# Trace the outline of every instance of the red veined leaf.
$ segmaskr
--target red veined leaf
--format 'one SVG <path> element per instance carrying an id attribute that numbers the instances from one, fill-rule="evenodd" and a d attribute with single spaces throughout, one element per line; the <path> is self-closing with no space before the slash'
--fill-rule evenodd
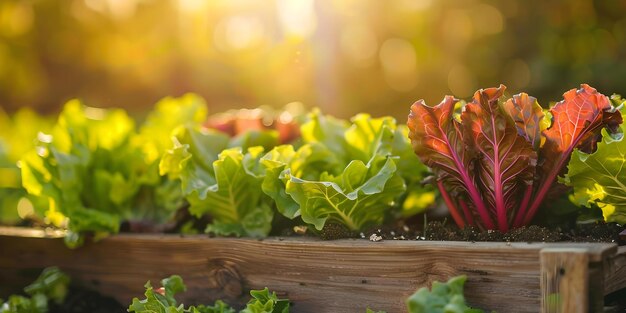
<path id="1" fill-rule="evenodd" d="M 507 100 L 503 107 L 507 113 L 514 121 L 518 134 L 524 137 L 529 142 L 535 150 L 538 150 L 541 146 L 544 117 L 545 115 L 541 106 L 540 106 L 535 98 L 525 93 L 520 93 Z"/>
<path id="2" fill-rule="evenodd" d="M 460 123 L 454 117 L 455 104 L 460 100 L 447 95 L 440 104 L 434 107 L 429 107 L 421 100 L 412 105 L 407 124 L 410 130 L 409 135 L 415 152 L 422 162 L 433 169 L 439 183 L 445 180 L 448 191 L 452 192 L 454 197 L 465 195 L 469 197 L 474 204 L 486 228 L 493 228 L 493 224 L 477 188 L 474 184 L 475 176 L 472 166 L 472 156 L 468 154 L 473 150 L 467 148 L 463 139 L 463 134 Z M 450 201 L 449 208 L 455 216 L 460 216 L 457 206 Z M 464 223 L 457 222 L 462 228 Z"/>
<path id="3" fill-rule="evenodd" d="M 547 140 L 540 151 L 540 160 L 543 174 L 540 180 L 540 187 L 523 219 L 523 224 L 529 224 L 538 208 L 558 176 L 566 170 L 565 166 L 569 160 L 571 154 L 575 148 L 581 146 L 586 149 L 593 149 L 593 141 L 597 139 L 597 135 L 603 127 L 621 123 L 620 113 L 613 107 L 607 97 L 586 84 L 582 84 L 580 90 L 572 89 L 564 93 L 564 99 L 556 104 L 550 111 L 553 119 L 552 124 L 543 134 Z"/>
<path id="4" fill-rule="evenodd" d="M 503 84 L 497 88 L 491 88 L 477 91 L 472 101 L 466 105 L 461 117 L 466 131 L 466 139 L 473 140 L 473 145 L 468 145 L 476 150 L 479 177 L 477 181 L 483 194 L 483 198 L 491 210 L 495 212 L 498 227 L 500 231 L 504 232 L 508 231 L 509 221 L 514 215 L 508 213 L 517 211 L 523 194 L 528 185 L 532 185 L 537 161 L 537 154 L 529 140 L 519 134 L 513 119 L 505 114 L 505 110 L 497 103 L 506 88 Z M 525 109 L 522 105 L 521 110 Z"/>

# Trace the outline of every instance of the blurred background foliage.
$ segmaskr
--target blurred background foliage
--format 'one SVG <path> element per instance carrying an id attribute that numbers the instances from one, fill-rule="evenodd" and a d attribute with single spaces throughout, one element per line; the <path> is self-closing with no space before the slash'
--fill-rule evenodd
<path id="1" fill-rule="evenodd" d="M 433 105 L 448 93 L 467 99 L 477 88 L 506 83 L 510 93 L 526 91 L 538 97 L 542 104 L 560 99 L 563 92 L 585 81 L 605 93 L 624 92 L 623 79 L 626 73 L 626 0 L 542 0 L 510 1 L 480 0 L 143 0 L 0 0 L 0 105 L 9 113 L 28 106 L 41 113 L 56 113 L 66 100 L 77 97 L 96 107 L 122 107 L 139 116 L 164 96 L 195 92 L 206 98 L 212 113 L 228 109 L 264 105 L 278 107 L 297 101 L 341 117 L 349 117 L 360 111 L 381 115 L 393 115 L 403 122 L 411 103 L 422 97 Z"/>

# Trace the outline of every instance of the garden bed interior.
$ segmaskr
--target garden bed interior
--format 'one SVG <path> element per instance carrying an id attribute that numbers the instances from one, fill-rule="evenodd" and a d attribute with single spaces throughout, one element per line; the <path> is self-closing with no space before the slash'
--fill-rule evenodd
<path id="1" fill-rule="evenodd" d="M 604 296 L 626 287 L 626 246 L 598 243 L 521 243 L 487 242 L 399 241 L 370 242 L 366 240 L 348 239 L 325 241 L 312 238 L 270 238 L 261 240 L 238 238 L 209 238 L 205 236 L 119 234 L 71 251 L 65 247 L 61 233 L 19 228 L 0 227 L 0 275 L 1 279 L 0 296 L 16 292 L 35 278 L 43 267 L 58 266 L 71 276 L 74 284 L 96 290 L 124 304 L 143 294 L 145 281 L 151 280 L 156 285 L 161 278 L 174 274 L 182 275 L 189 289 L 179 297 L 186 304 L 209 303 L 219 298 L 237 306 L 247 302 L 249 290 L 267 287 L 292 301 L 294 312 L 364 312 L 367 307 L 388 312 L 404 312 L 406 298 L 418 288 L 462 274 L 467 275 L 466 298 L 470 305 L 500 312 L 548 312 L 556 308 L 550 301 L 558 293 L 561 300 L 557 307 L 563 312 L 594 312 L 602 309 Z"/>

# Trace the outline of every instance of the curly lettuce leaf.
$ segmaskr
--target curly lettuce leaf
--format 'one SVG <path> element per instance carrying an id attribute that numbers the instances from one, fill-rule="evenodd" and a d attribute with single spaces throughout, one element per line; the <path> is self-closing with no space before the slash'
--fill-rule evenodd
<path id="1" fill-rule="evenodd" d="M 275 130 L 257 131 L 249 131 L 232 138 L 221 132 L 196 125 L 187 125 L 174 130 L 172 138 L 175 145 L 164 154 L 159 166 L 161 175 L 167 175 L 171 179 L 180 180 L 184 196 L 190 205 L 189 211 L 196 216 L 209 215 L 214 220 L 205 231 L 222 235 L 264 237 L 269 233 L 273 217 L 272 200 L 262 192 L 261 186 L 265 176 L 265 169 L 259 163 L 265 147 L 272 148 L 278 143 L 278 134 Z"/>
<path id="2" fill-rule="evenodd" d="M 354 160 L 345 168 L 344 172 L 337 176 L 323 173 L 317 181 L 308 181 L 292 176 L 288 182 L 286 192 L 298 203 L 303 221 L 313 225 L 320 231 L 329 220 L 341 223 L 351 230 L 360 230 L 367 226 L 381 224 L 388 209 L 393 206 L 395 200 L 405 189 L 404 181 L 396 172 L 396 167 L 394 159 L 390 157 L 374 158 L 368 165 L 359 160 Z"/>
<path id="3" fill-rule="evenodd" d="M 574 192 L 571 198 L 576 204 L 587 206 L 596 205 L 602 210 L 605 221 L 626 224 L 626 140 L 624 136 L 626 126 L 622 125 L 618 136 L 610 134 L 605 130 L 602 135 L 603 140 L 597 144 L 597 150 L 590 155 L 579 150 L 574 151 L 568 166 L 568 171 L 564 179 L 565 184 L 574 188 Z"/>
<path id="4" fill-rule="evenodd" d="M 145 285 L 146 290 L 144 294 L 146 299 L 139 300 L 138 298 L 133 298 L 132 302 L 128 309 L 128 312 L 147 313 L 177 313 L 190 312 L 185 310 L 183 304 L 177 306 L 177 302 L 174 296 L 178 293 L 186 291 L 186 288 L 181 277 L 176 274 L 162 280 L 161 283 L 163 287 L 155 291 L 149 280 Z"/>
<path id="5" fill-rule="evenodd" d="M 422 163 L 414 152 L 408 136 L 409 130 L 406 125 L 397 125 L 394 134 L 392 146 L 392 155 L 399 157 L 396 160 L 397 170 L 400 176 L 404 179 L 406 186 L 406 192 L 399 200 L 402 205 L 400 215 L 405 218 L 420 214 L 426 211 L 435 201 L 437 195 L 434 189 L 431 185 L 427 185 L 422 181 L 431 174 L 427 166 Z"/>
<path id="6" fill-rule="evenodd" d="M 262 237 L 270 232 L 273 213 L 271 202 L 261 189 L 265 173 L 258 160 L 263 156 L 263 144 L 273 144 L 275 140 L 267 138 L 278 138 L 273 134 L 264 135 L 245 133 L 233 139 L 218 131 L 188 125 L 175 130 L 173 138 L 174 146 L 164 154 L 160 164 L 160 173 L 181 181 L 183 193 L 190 205 L 189 211 L 198 217 L 207 214 L 213 218 L 213 222 L 205 231 L 223 235 Z M 228 149 L 236 141 L 245 146 Z"/>
<path id="7" fill-rule="evenodd" d="M 134 130 L 134 122 L 121 110 L 108 111 L 85 107 L 77 101 L 69 101 L 66 106 L 50 136 L 40 136 L 39 147 L 25 155 L 21 161 L 23 185 L 30 194 L 49 198 L 51 205 L 46 216 L 53 221 L 62 222 L 56 214 L 61 214 L 69 219 L 68 228 L 75 233 L 90 231 L 98 233 L 117 233 L 122 216 L 129 213 L 132 206 L 133 195 L 138 192 L 147 166 L 143 163 L 140 151 L 129 146 L 129 142 Z"/>
<path id="8" fill-rule="evenodd" d="M 236 311 L 227 304 L 220 300 L 218 300 L 213 304 L 215 305 L 200 305 L 196 307 L 192 307 L 188 310 L 189 312 L 190 313 L 235 313 Z"/>
<path id="9" fill-rule="evenodd" d="M 186 94 L 178 98 L 167 97 L 159 101 L 155 106 L 154 110 L 147 116 L 145 121 L 140 128 L 139 133 L 135 140 L 137 144 L 141 145 L 145 155 L 146 162 L 150 163 L 159 161 L 162 155 L 171 145 L 170 137 L 173 130 L 181 126 L 188 125 L 198 125 L 207 119 L 208 110 L 205 101 L 200 96 L 193 94 Z"/>
<path id="10" fill-rule="evenodd" d="M 425 287 L 422 287 L 406 300 L 408 311 L 410 313 L 480 313 L 485 311 L 478 309 L 473 309 L 467 306 L 464 296 L 464 285 L 467 278 L 464 274 L 452 278 L 445 283 L 442 283 L 437 281 L 433 282 L 431 290 Z"/>
<path id="11" fill-rule="evenodd" d="M 183 194 L 187 197 L 193 193 L 197 193 L 199 197 L 204 198 L 210 186 L 215 183 L 215 175 L 213 167 L 213 163 L 217 160 L 220 152 L 227 148 L 230 140 L 228 136 L 219 132 L 190 126 L 186 126 L 175 130 L 172 137 L 173 147 L 166 151 L 161 160 L 159 166 L 161 175 L 167 175 L 171 179 L 180 179 L 182 186 Z"/>
<path id="12" fill-rule="evenodd" d="M 232 139 L 229 143 L 229 148 L 238 147 L 242 147 L 244 148 L 256 146 L 261 146 L 267 151 L 280 144 L 279 135 L 278 131 L 272 130 L 249 130 L 238 135 L 232 138 Z"/>
<path id="13" fill-rule="evenodd" d="M 275 292 L 270 292 L 267 287 L 261 290 L 251 290 L 249 294 L 253 297 L 248 303 L 244 309 L 239 312 L 241 313 L 289 313 L 290 305 L 289 300 L 285 299 L 279 299 Z"/>
<path id="14" fill-rule="evenodd" d="M 424 192 L 419 183 L 427 169 L 419 162 L 412 164 L 399 160 L 397 156 L 409 156 L 409 160 L 417 161 L 412 153 L 409 141 L 405 138 L 406 128 L 398 127 L 392 117 L 374 118 L 366 114 L 360 114 L 354 117 L 351 124 L 322 115 L 315 110 L 301 129 L 304 146 L 296 150 L 289 146 L 281 146 L 271 151 L 261 160 L 266 170 L 266 178 L 263 184 L 263 191 L 275 200 L 279 212 L 289 218 L 301 216 L 304 222 L 314 225 L 316 229 L 322 229 L 328 220 L 343 224 L 351 230 L 359 230 L 370 225 L 379 224 L 392 212 L 389 208 L 397 207 L 397 201 L 405 199 L 406 181 L 411 182 L 413 202 L 407 204 L 406 213 L 422 209 L 434 201 L 434 196 L 430 190 Z M 404 171 L 398 171 L 398 163 Z"/>
<path id="15" fill-rule="evenodd" d="M 344 157 L 342 160 L 345 164 L 351 160 L 350 156 L 345 154 L 345 142 L 344 135 L 349 125 L 346 121 L 323 115 L 320 111 L 316 109 L 311 112 L 308 116 L 308 120 L 302 124 L 300 130 L 303 142 L 308 143 L 319 143 L 325 146 L 336 155 Z"/>
<path id="16" fill-rule="evenodd" d="M 207 227 L 207 231 L 222 235 L 231 235 L 257 237 L 263 237 L 268 235 L 271 228 L 271 222 L 273 218 L 273 211 L 261 189 L 263 179 L 262 170 L 258 166 L 263 151 L 263 147 L 253 147 L 244 155 L 239 148 L 228 149 L 221 152 L 218 160 L 213 163 L 215 173 L 216 183 L 210 186 L 204 198 L 192 195 L 189 199 L 191 205 L 190 212 L 197 215 L 208 213 L 213 217 L 213 223 Z"/>
<path id="17" fill-rule="evenodd" d="M 322 144 L 315 142 L 314 143 L 306 144 L 295 151 L 293 145 L 283 145 L 275 148 L 261 158 L 260 162 L 265 168 L 265 177 L 262 184 L 262 191 L 274 200 L 278 211 L 285 216 L 292 219 L 300 215 L 300 206 L 286 191 L 287 183 L 292 175 L 299 178 L 313 180 L 317 179 L 322 172 L 332 170 L 332 166 L 337 163 L 335 155 Z"/>

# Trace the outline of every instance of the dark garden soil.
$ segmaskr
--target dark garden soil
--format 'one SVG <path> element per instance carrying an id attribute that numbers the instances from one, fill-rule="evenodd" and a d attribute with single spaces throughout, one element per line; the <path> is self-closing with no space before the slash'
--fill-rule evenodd
<path id="1" fill-rule="evenodd" d="M 417 227 L 405 224 L 391 225 L 376 227 L 364 232 L 356 233 L 347 230 L 339 224 L 329 224 L 318 234 L 322 239 L 329 240 L 343 238 L 357 238 L 368 239 L 372 241 L 391 240 L 422 240 L 445 241 L 465 241 L 472 242 L 485 241 L 508 242 L 601 242 L 616 243 L 620 245 L 626 245 L 626 239 L 620 237 L 620 232 L 624 231 L 624 227 L 617 224 L 600 222 L 577 225 L 573 227 L 550 229 L 545 227 L 533 225 L 512 230 L 504 234 L 498 231 L 482 231 L 476 228 L 468 227 L 460 230 L 456 225 L 439 221 L 432 221 L 421 227 Z"/>
<path id="2" fill-rule="evenodd" d="M 123 306 L 112 298 L 102 295 L 95 291 L 88 289 L 71 286 L 63 304 L 59 305 L 51 303 L 49 313 L 83 313 L 87 312 L 94 313 L 106 313 L 127 312 L 127 307 Z"/>
<path id="3" fill-rule="evenodd" d="M 605 223 L 601 221 L 583 224 L 575 224 L 570 219 L 558 226 L 552 226 L 557 223 L 552 219 L 549 227 L 533 225 L 514 229 L 506 233 L 502 233 L 498 231 L 485 231 L 470 227 L 459 229 L 455 224 L 440 218 L 424 223 L 423 217 L 415 220 L 402 220 L 394 224 L 385 225 L 371 228 L 363 232 L 352 232 L 339 223 L 327 223 L 321 232 L 313 231 L 311 227 L 303 226 L 297 226 L 298 223 L 279 216 L 273 223 L 271 236 L 289 237 L 294 236 L 314 236 L 326 240 L 331 240 L 347 238 L 355 238 L 368 239 L 372 241 L 391 240 L 416 240 L 480 242 L 484 241 L 503 242 L 595 242 L 616 243 L 620 245 L 626 245 L 626 234 L 620 240 L 620 232 L 626 231 L 626 227 L 613 223 Z M 143 221 L 126 221 L 121 226 L 121 232 L 138 233 L 180 233 L 185 228 L 196 233 L 203 233 L 207 225 L 211 223 L 211 219 L 207 217 L 196 218 L 191 215 L 186 207 L 177 212 L 174 222 L 161 225 Z"/>

